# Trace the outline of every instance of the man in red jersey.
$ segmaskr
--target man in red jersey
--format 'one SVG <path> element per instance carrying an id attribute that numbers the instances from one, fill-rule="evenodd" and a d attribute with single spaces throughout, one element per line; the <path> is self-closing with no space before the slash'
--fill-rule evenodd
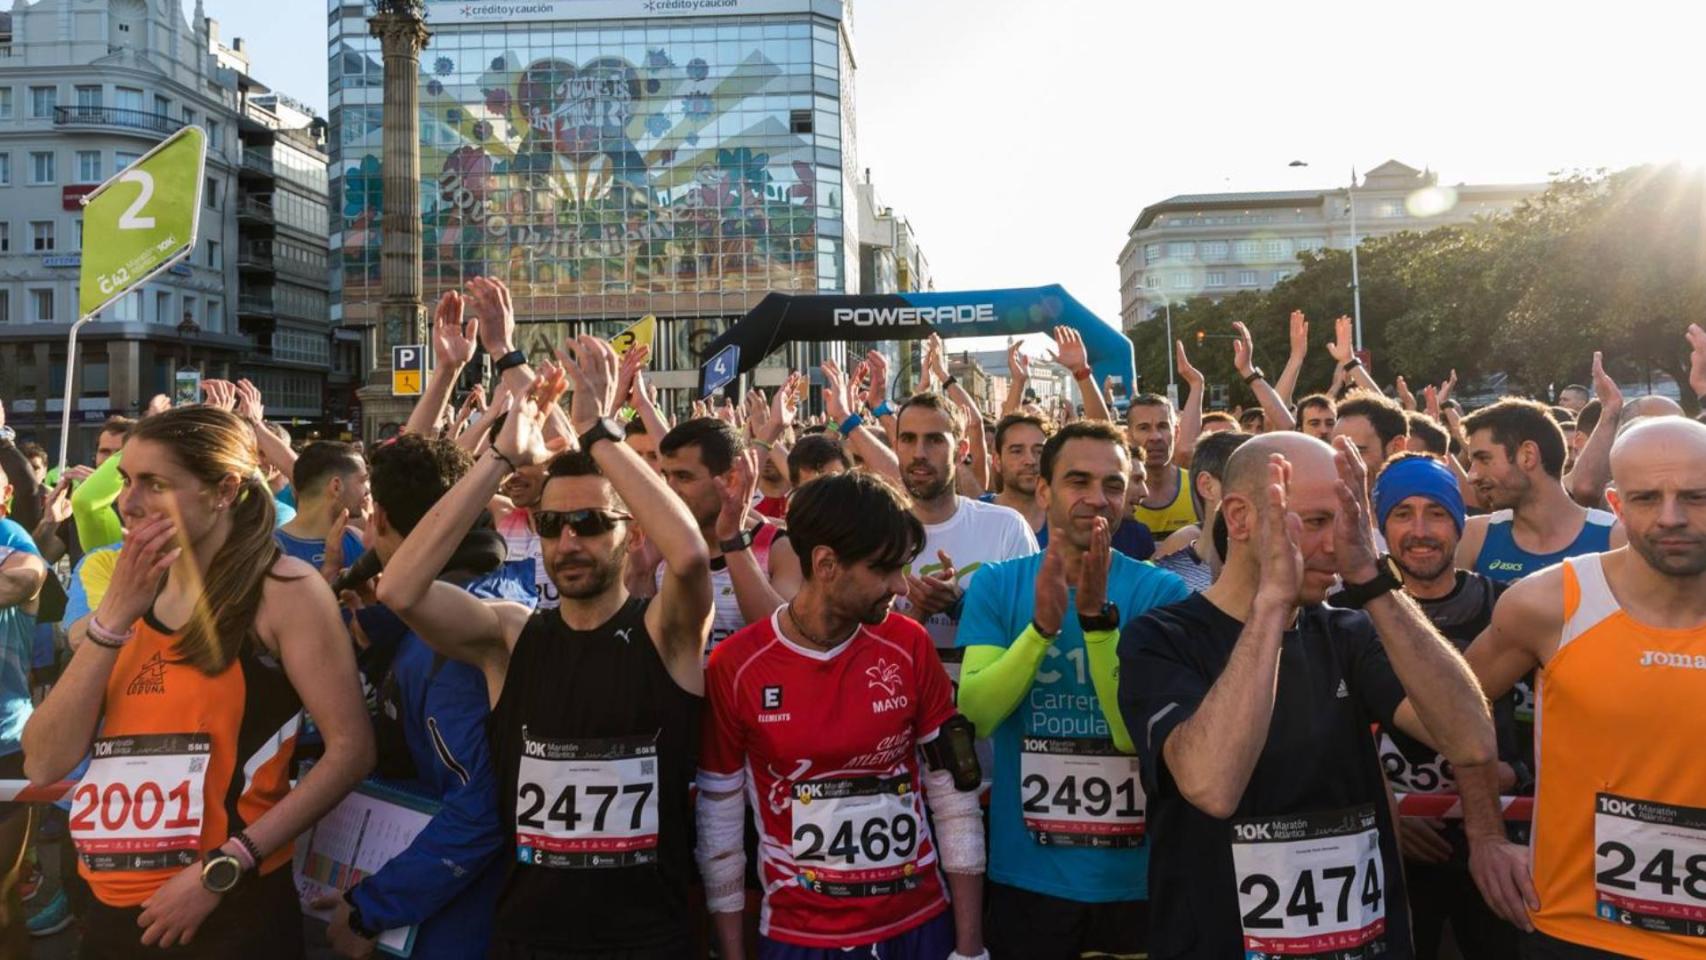
<path id="1" fill-rule="evenodd" d="M 764 960 L 822 960 L 864 957 L 905 960 L 985 957 L 980 926 L 984 852 L 970 725 L 954 711 L 952 687 L 927 632 L 915 621 L 891 612 L 891 602 L 905 591 L 905 572 L 924 542 L 924 530 L 897 489 L 866 473 L 816 479 L 796 492 L 789 509 L 790 542 L 800 559 L 804 583 L 791 602 L 730 637 L 714 651 L 707 668 L 707 708 L 698 779 L 698 858 L 724 958 L 742 960 L 743 805 L 750 796 L 760 828 L 759 859 L 764 896 L 758 956 Z"/>

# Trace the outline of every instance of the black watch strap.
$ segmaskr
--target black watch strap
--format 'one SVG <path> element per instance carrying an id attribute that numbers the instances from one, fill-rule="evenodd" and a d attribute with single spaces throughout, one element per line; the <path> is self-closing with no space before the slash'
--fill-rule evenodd
<path id="1" fill-rule="evenodd" d="M 1255 367 L 1249 375 L 1243 377 L 1243 383 L 1248 386 L 1257 380 L 1265 379 L 1265 374 L 1259 367 Z"/>
<path id="2" fill-rule="evenodd" d="M 1343 364 L 1341 369 L 1347 373 L 1356 368 L 1362 366 L 1362 362 L 1359 358 L 1353 357 Z"/>
<path id="3" fill-rule="evenodd" d="M 593 426 L 577 437 L 580 450 L 590 453 L 593 444 L 600 440 L 608 439 L 619 444 L 623 441 L 622 433 L 619 427 L 613 425 L 613 421 L 606 418 L 601 418 L 595 422 Z"/>
<path id="4" fill-rule="evenodd" d="M 1085 633 L 1106 631 L 1118 629 L 1120 624 L 1118 607 L 1110 602 L 1104 602 L 1100 611 L 1095 616 L 1086 616 L 1082 613 L 1078 613 L 1078 622 L 1081 630 Z"/>
<path id="5" fill-rule="evenodd" d="M 527 363 L 526 354 L 519 350 L 514 350 L 496 359 L 494 363 L 494 370 L 500 376 L 509 369 L 523 365 Z"/>
<path id="6" fill-rule="evenodd" d="M 1383 556 L 1378 563 L 1376 576 L 1369 580 L 1356 584 L 1347 583 L 1341 591 L 1332 598 L 1332 605 L 1344 609 L 1361 610 L 1371 601 L 1402 586 L 1402 582 L 1394 572 L 1394 565 L 1389 556 Z"/>
<path id="7" fill-rule="evenodd" d="M 742 531 L 732 538 L 719 541 L 719 549 L 724 555 L 749 549 L 754 544 L 756 528 L 749 528 Z"/>

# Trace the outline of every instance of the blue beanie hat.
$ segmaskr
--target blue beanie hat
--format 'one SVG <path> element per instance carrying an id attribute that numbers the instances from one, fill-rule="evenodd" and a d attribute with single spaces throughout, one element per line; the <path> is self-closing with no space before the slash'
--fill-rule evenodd
<path id="1" fill-rule="evenodd" d="M 1460 535 L 1466 522 L 1465 505 L 1456 476 L 1442 463 L 1431 457 L 1411 457 L 1390 464 L 1382 472 L 1373 491 L 1373 505 L 1378 524 L 1382 530 L 1391 511 L 1412 495 L 1425 497 L 1439 504 L 1449 512 Z"/>

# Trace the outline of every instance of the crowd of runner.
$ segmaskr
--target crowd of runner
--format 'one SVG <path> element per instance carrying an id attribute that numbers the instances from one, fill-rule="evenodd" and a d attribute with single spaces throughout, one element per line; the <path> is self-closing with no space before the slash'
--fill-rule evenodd
<path id="1" fill-rule="evenodd" d="M 1006 404 L 993 419 L 950 373 L 940 339 L 926 342 L 917 393 L 893 396 L 884 354 L 822 368 L 821 416 L 805 415 L 806 376 L 671 420 L 647 378 L 647 352 L 580 336 L 537 368 L 518 350 L 507 288 L 482 279 L 437 304 L 431 377 L 402 433 L 371 448 L 322 440 L 295 447 L 249 382 L 203 381 L 204 403 L 107 422 L 93 464 L 51 475 L 39 447 L 0 440 L 0 783 L 0 956 L 28 956 L 28 936 L 80 923 L 81 957 L 301 958 L 317 939 L 347 958 L 373 955 L 381 932 L 413 928 L 410 957 L 1007 960 L 1095 957 L 1427 958 L 1583 957 L 1706 957 L 1706 766 L 1693 758 L 1706 691 L 1706 427 L 1660 396 L 1626 400 L 1595 357 L 1593 385 L 1465 410 L 1445 384 L 1381 389 L 1353 352 L 1348 319 L 1334 325 L 1334 382 L 1297 398 L 1309 328 L 1295 313 L 1288 364 L 1270 383 L 1241 324 L 1232 338 L 1235 367 L 1260 404 L 1239 414 L 1204 411 L 1205 379 L 1178 344 L 1184 403 L 1096 383 L 1082 340 L 1061 327 L 1051 359 L 1073 376 L 1075 397 L 1049 406 L 1027 400 L 1028 359 L 1012 347 Z M 365 782 L 420 798 L 431 822 L 389 861 L 305 902 L 292 873 L 293 844 Z M 45 877 L 33 839 L 42 820 L 67 824 L 77 863 L 60 888 Z M 449 408 L 477 345 L 494 360 L 496 379 Z M 1690 326 L 1691 390 L 1706 395 L 1706 331 Z"/>

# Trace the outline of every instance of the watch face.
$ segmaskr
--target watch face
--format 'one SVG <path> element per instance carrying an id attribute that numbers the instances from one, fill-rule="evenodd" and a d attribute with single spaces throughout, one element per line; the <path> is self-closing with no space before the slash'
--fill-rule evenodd
<path id="1" fill-rule="evenodd" d="M 202 877 L 204 886 L 211 891 L 222 893 L 232 889 L 241 877 L 242 869 L 240 864 L 234 857 L 222 856 L 209 861 L 204 867 Z"/>

